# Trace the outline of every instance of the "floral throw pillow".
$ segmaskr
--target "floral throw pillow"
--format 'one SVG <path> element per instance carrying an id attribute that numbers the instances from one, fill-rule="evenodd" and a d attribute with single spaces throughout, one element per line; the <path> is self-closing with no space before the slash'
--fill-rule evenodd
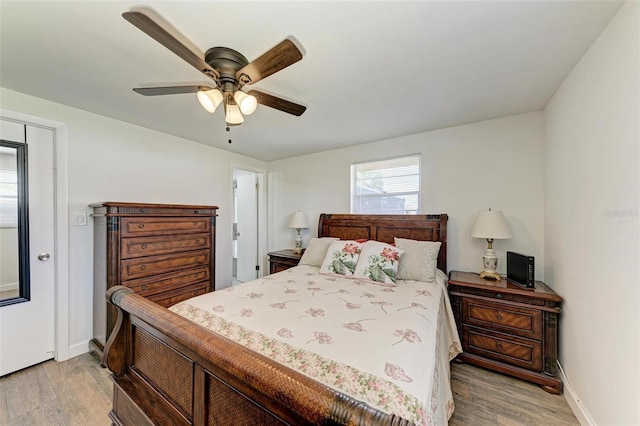
<path id="1" fill-rule="evenodd" d="M 376 241 L 367 241 L 363 246 L 358 263 L 355 270 L 354 278 L 373 283 L 388 286 L 395 286 L 398 267 L 400 262 L 400 258 L 404 251 L 389 244 Z"/>
<path id="2" fill-rule="evenodd" d="M 318 273 L 330 275 L 336 275 L 348 277 L 352 276 L 355 270 L 361 250 L 362 244 L 351 240 L 340 240 L 332 243 L 329 247 L 321 267 Z"/>

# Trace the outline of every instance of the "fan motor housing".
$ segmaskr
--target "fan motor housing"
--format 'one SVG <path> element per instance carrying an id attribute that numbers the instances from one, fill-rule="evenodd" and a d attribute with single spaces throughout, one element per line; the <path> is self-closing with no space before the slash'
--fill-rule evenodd
<path id="1" fill-rule="evenodd" d="M 215 69 L 220 72 L 221 77 L 233 78 L 235 81 L 236 72 L 246 66 L 250 62 L 242 54 L 233 49 L 225 47 L 214 47 L 207 50 L 205 54 L 205 62 Z"/>

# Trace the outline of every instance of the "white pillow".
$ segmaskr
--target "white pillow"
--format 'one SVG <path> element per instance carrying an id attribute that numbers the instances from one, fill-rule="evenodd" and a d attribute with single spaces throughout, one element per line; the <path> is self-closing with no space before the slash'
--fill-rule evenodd
<path id="1" fill-rule="evenodd" d="M 400 249 L 404 250 L 398 269 L 397 279 L 430 282 L 435 282 L 438 256 L 441 242 L 421 241 L 399 238 L 395 238 L 395 246 Z"/>
<path id="2" fill-rule="evenodd" d="M 375 241 L 368 241 L 364 243 L 354 274 L 354 278 L 365 281 L 386 286 L 395 286 L 399 263 L 404 250 L 398 248 L 386 243 Z"/>
<path id="3" fill-rule="evenodd" d="M 319 267 L 321 266 L 330 245 L 333 241 L 339 240 L 339 238 L 329 237 L 322 238 L 311 238 L 308 246 L 304 252 L 299 262 L 300 265 L 307 265 Z"/>
<path id="4" fill-rule="evenodd" d="M 328 249 L 325 257 L 319 271 L 320 274 L 343 276 L 350 278 L 353 274 L 361 251 L 362 244 L 352 240 L 340 240 L 332 242 Z"/>

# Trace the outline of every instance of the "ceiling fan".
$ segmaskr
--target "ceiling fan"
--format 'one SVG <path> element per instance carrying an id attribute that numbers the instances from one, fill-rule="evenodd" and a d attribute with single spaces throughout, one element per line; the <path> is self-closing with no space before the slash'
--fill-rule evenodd
<path id="1" fill-rule="evenodd" d="M 241 53 L 226 47 L 214 47 L 207 50 L 204 54 L 196 49 L 188 47 L 174 36 L 162 25 L 159 17 L 154 20 L 151 13 L 140 11 L 129 11 L 122 14 L 125 19 L 211 79 L 215 85 L 196 85 L 134 88 L 135 93 L 148 96 L 196 93 L 201 105 L 212 114 L 220 104 L 224 105 L 226 126 L 240 125 L 244 120 L 243 115 L 248 115 L 254 112 L 258 103 L 296 116 L 302 115 L 307 110 L 305 106 L 278 97 L 258 90 L 243 91 L 244 85 L 251 85 L 301 60 L 303 56 L 301 51 L 292 40 L 286 39 L 250 63 Z"/>

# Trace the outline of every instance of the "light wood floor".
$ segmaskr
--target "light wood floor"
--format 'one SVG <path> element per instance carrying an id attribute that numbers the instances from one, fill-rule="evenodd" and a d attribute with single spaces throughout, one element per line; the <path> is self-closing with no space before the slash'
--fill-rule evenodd
<path id="1" fill-rule="evenodd" d="M 477 367 L 465 364 L 451 363 L 451 379 L 455 405 L 455 411 L 449 422 L 449 426 L 472 425 L 476 426 L 489 425 L 509 426 L 516 425 L 579 425 L 563 395 L 553 395 L 546 392 L 534 384 Z"/>
<path id="2" fill-rule="evenodd" d="M 0 291 L 0 300 L 17 297 L 19 296 L 19 290 L 17 289 L 13 289 L 15 290 L 8 290 Z"/>
<path id="3" fill-rule="evenodd" d="M 110 410 L 112 389 L 108 370 L 101 367 L 89 353 L 61 363 L 50 361 L 0 378 L 0 425 L 14 426 L 39 425 L 89 425 L 93 426 L 111 425 L 107 414 Z M 549 395 L 535 385 L 465 364 L 452 364 L 452 385 L 456 408 L 449 425 L 498 425 L 502 426 L 525 425 L 579 425 L 563 396 Z"/>

